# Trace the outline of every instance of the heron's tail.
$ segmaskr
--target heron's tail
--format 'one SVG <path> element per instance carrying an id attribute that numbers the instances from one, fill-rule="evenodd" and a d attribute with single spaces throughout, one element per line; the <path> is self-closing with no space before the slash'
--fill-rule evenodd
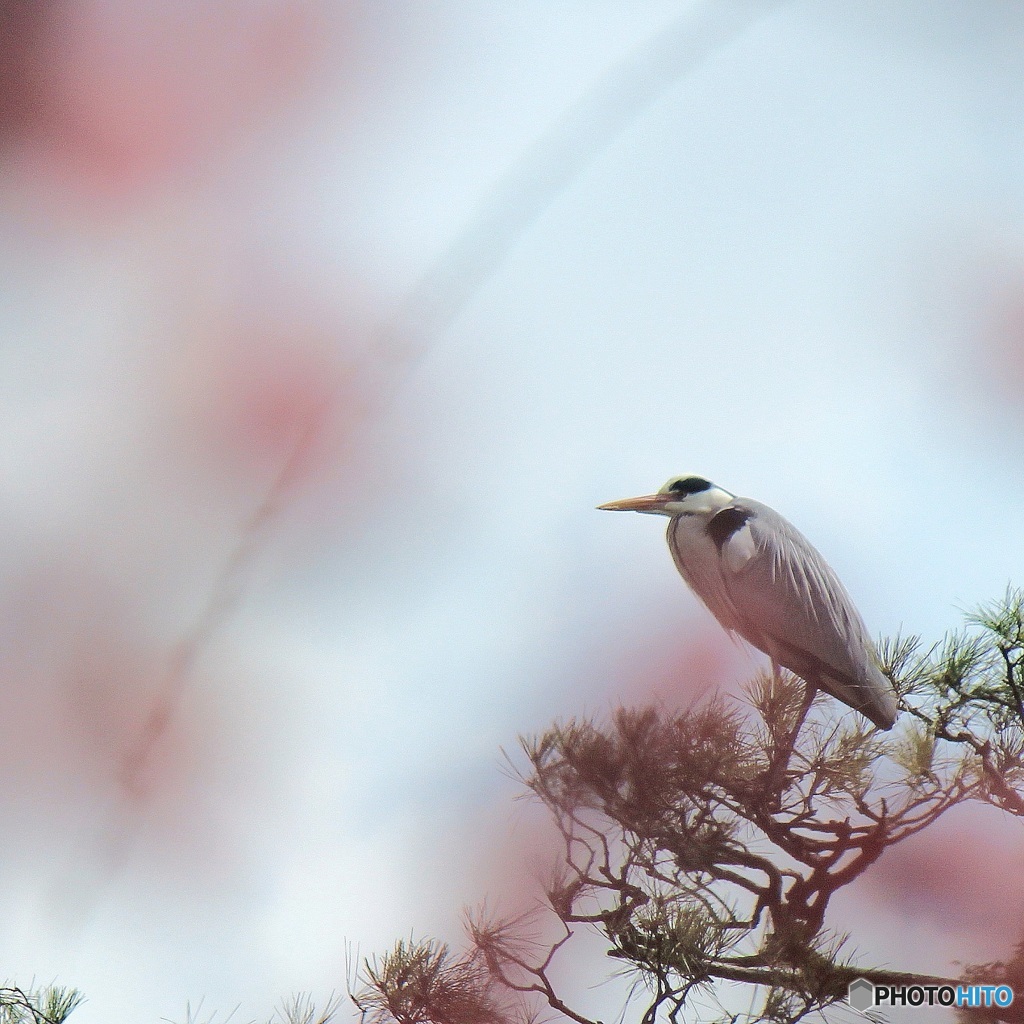
<path id="1" fill-rule="evenodd" d="M 891 682 L 874 663 L 869 663 L 861 679 L 837 679 L 827 676 L 819 679 L 819 685 L 834 696 L 862 714 L 882 730 L 891 730 L 899 713 L 896 695 Z"/>

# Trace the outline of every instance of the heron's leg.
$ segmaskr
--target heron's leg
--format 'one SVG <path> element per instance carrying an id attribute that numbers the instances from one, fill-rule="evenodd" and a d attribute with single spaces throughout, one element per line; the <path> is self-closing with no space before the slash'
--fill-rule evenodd
<path id="1" fill-rule="evenodd" d="M 784 743 L 776 747 L 765 777 L 765 791 L 770 797 L 772 804 L 776 806 L 781 794 L 782 783 L 796 744 L 799 733 L 818 691 L 814 684 L 808 683 L 805 694 L 793 727 L 789 732 Z M 777 681 L 779 680 L 778 667 L 773 660 L 773 672 Z"/>
<path id="2" fill-rule="evenodd" d="M 788 740 L 788 748 L 787 761 L 792 752 L 799 732 L 803 726 L 804 722 L 816 696 L 819 688 L 812 683 L 808 683 L 806 689 L 804 700 L 802 704 L 793 729 Z"/>
<path id="3" fill-rule="evenodd" d="M 782 666 L 773 658 L 771 658 L 772 680 L 771 694 L 776 698 L 782 693 Z M 779 749 L 774 730 L 772 730 L 773 747 L 777 750 Z"/>

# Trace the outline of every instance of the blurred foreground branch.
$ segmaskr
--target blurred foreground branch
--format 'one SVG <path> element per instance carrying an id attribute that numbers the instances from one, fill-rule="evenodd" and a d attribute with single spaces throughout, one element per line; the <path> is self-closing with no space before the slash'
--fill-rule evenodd
<path id="1" fill-rule="evenodd" d="M 1004 600 L 969 618 L 968 627 L 929 649 L 916 638 L 898 638 L 882 645 L 883 667 L 899 693 L 904 712 L 893 733 L 883 734 L 827 696 L 817 699 L 782 772 L 774 770 L 777 748 L 800 712 L 805 686 L 795 676 L 757 676 L 744 706 L 719 697 L 699 708 L 670 713 L 659 708 L 619 709 L 608 726 L 572 720 L 524 742 L 523 784 L 548 810 L 561 838 L 561 855 L 545 886 L 544 905 L 534 914 L 510 919 L 477 913 L 467 920 L 468 948 L 460 956 L 433 942 L 400 943 L 387 955 L 366 961 L 353 999 L 367 1024 L 503 1024 L 553 1010 L 581 1024 L 594 1023 L 562 1001 L 553 966 L 581 929 L 596 932 L 621 973 L 634 982 L 628 1006 L 641 1006 L 635 1020 L 677 1022 L 685 1006 L 696 1020 L 797 1022 L 845 999 L 850 981 L 862 976 L 878 984 L 957 984 L 951 979 L 856 964 L 847 952 L 848 938 L 825 921 L 832 896 L 861 877 L 888 849 L 933 825 L 952 808 L 967 801 L 986 802 L 1012 816 L 1024 817 L 1024 592 L 1010 590 Z M 964 979 L 1013 985 L 1024 995 L 1024 943 L 1011 960 L 967 969 Z M 1021 1006 L 964 1012 L 964 1019 L 1023 1020 Z M 723 1007 L 738 987 L 745 989 L 749 1010 L 725 1012 Z"/>
<path id="2" fill-rule="evenodd" d="M 432 346 L 507 258 L 525 232 L 614 140 L 675 82 L 696 69 L 761 18 L 778 8 L 785 0 L 750 0 L 742 4 L 709 2 L 687 10 L 605 72 L 494 182 L 472 217 L 398 305 L 394 313 L 375 330 L 352 372 L 347 400 L 359 402 L 358 414 L 348 417 L 353 424 L 380 412 Z M 324 434 L 332 403 L 328 400 L 299 431 L 276 479 L 240 530 L 239 537 L 194 625 L 173 649 L 161 688 L 137 741 L 124 763 L 120 780 L 128 793 L 137 788 L 153 749 L 173 717 L 197 663 L 214 636 L 238 605 L 252 561 L 262 548 L 270 528 L 292 498 L 310 452 Z"/>

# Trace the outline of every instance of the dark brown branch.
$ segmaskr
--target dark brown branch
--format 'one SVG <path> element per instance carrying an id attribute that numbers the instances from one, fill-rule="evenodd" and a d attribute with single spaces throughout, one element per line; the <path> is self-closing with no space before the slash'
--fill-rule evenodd
<path id="1" fill-rule="evenodd" d="M 845 998 L 849 983 L 862 977 L 876 985 L 917 985 L 954 986 L 964 983 L 959 979 L 879 969 L 834 965 L 829 973 L 829 984 L 818 994 L 833 999 Z M 770 988 L 781 988 L 800 993 L 806 990 L 807 980 L 806 974 L 798 969 L 770 966 L 745 967 L 729 961 L 718 961 L 709 966 L 709 971 L 715 977 L 724 980 L 749 983 Z"/>

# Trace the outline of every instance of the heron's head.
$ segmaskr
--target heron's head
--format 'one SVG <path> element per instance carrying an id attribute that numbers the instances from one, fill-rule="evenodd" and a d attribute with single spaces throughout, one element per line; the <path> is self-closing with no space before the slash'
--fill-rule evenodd
<path id="1" fill-rule="evenodd" d="M 611 502 L 597 507 L 602 510 L 631 511 L 669 516 L 714 514 L 730 504 L 735 496 L 702 477 L 690 475 L 672 477 L 657 493 Z"/>

